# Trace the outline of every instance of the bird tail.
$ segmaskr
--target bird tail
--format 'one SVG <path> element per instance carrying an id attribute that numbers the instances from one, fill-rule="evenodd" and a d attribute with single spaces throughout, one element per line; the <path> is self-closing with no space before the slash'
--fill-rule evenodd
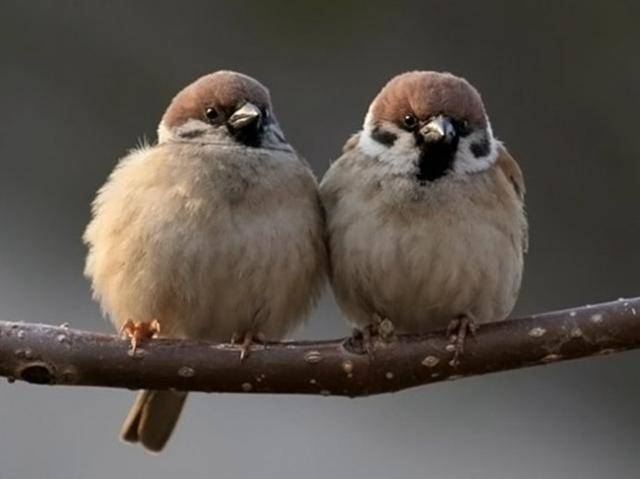
<path id="1" fill-rule="evenodd" d="M 187 396 L 186 392 L 172 391 L 154 391 L 144 390 L 139 393 L 123 424 L 120 437 L 124 441 L 134 443 L 140 442 L 148 451 L 155 452 L 161 451 L 167 442 L 178 420 Z"/>

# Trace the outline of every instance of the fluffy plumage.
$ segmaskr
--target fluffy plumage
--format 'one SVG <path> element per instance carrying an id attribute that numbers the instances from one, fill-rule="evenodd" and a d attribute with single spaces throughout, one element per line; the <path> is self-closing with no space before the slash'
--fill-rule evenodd
<path id="1" fill-rule="evenodd" d="M 331 279 L 337 300 L 349 320 L 362 327 L 372 324 L 375 317 L 389 318 L 400 332 L 423 332 L 446 328 L 452 319 L 464 315 L 481 322 L 506 318 L 514 306 L 520 287 L 527 230 L 523 199 L 524 185 L 521 171 L 506 149 L 494 139 L 479 94 L 468 82 L 452 75 L 433 72 L 411 72 L 392 79 L 372 103 L 362 131 L 348 141 L 341 157 L 334 162 L 321 183 L 321 195 L 326 209 L 332 269 Z M 440 138 L 436 142 L 451 141 L 450 166 L 434 179 L 426 181 L 420 177 L 420 163 L 434 160 L 426 131 L 435 117 L 449 119 L 456 129 L 452 139 Z M 490 146 L 477 157 L 470 150 L 474 138 L 485 137 Z M 375 128 L 394 134 L 397 138 L 392 143 L 376 140 Z M 405 115 L 412 115 L 418 120 L 414 129 L 402 124 Z"/>
<path id="2" fill-rule="evenodd" d="M 281 339 L 303 320 L 316 300 L 324 280 L 326 261 L 322 216 L 315 178 L 307 165 L 280 136 L 271 135 L 280 128 L 271 113 L 267 90 L 245 75 L 222 72 L 199 79 L 176 97 L 161 122 L 159 144 L 135 150 L 121 160 L 93 202 L 93 218 L 83 237 L 89 248 L 85 273 L 91 279 L 95 297 L 118 329 L 128 320 L 145 321 L 159 320 L 162 336 L 229 341 L 233 334 L 260 333 L 271 339 Z M 151 450 L 160 450 L 170 435 L 185 397 L 145 391 L 135 404 L 123 430 L 123 439 L 140 442 Z M 248 102 L 258 104 L 263 112 L 253 127 L 263 147 L 249 147 L 242 144 L 226 121 Z M 207 122 L 202 111 L 213 104 L 226 115 L 213 125 Z M 186 123 L 205 133 L 182 138 Z"/>

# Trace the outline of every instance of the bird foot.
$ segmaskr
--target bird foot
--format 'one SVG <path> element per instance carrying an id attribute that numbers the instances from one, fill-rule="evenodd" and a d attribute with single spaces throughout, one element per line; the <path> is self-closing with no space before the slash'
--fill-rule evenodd
<path id="1" fill-rule="evenodd" d="M 250 331 L 243 333 L 234 333 L 231 339 L 231 343 L 239 346 L 240 354 L 240 360 L 242 361 L 249 356 L 251 349 L 251 345 L 255 343 L 265 343 L 266 341 L 265 335 L 259 332 L 255 333 Z"/>
<path id="2" fill-rule="evenodd" d="M 119 333 L 122 338 L 130 339 L 130 345 L 129 356 L 135 356 L 138 346 L 140 342 L 154 338 L 160 331 L 160 324 L 155 318 L 151 321 L 145 321 L 139 322 L 129 319 L 121 326 Z"/>
<path id="3" fill-rule="evenodd" d="M 463 314 L 452 320 L 447 327 L 447 335 L 450 339 L 450 343 L 455 347 L 453 357 L 449 364 L 455 368 L 460 362 L 460 358 L 464 353 L 464 349 L 468 335 L 475 336 L 478 326 L 473 316 L 469 314 Z"/>
<path id="4" fill-rule="evenodd" d="M 395 340 L 395 333 L 393 323 L 387 318 L 383 319 L 377 315 L 373 315 L 373 322 L 369 324 L 362 329 L 354 329 L 353 334 L 354 338 L 361 339 L 364 351 L 371 357 L 375 349 L 376 342 L 380 342 L 384 344 L 389 344 Z"/>

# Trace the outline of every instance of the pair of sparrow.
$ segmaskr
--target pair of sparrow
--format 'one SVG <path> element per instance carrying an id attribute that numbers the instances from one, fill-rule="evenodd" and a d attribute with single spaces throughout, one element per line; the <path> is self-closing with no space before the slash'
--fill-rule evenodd
<path id="1" fill-rule="evenodd" d="M 159 123 L 157 145 L 136 148 L 120 161 L 93 202 L 93 217 L 83 237 L 89 249 L 85 273 L 91 279 L 94 295 L 116 326 L 128 330 L 134 341 L 159 329 L 161 336 L 239 342 L 243 356 L 255 338 L 281 339 L 304 320 L 314 304 L 328 275 L 339 305 L 348 319 L 364 331 L 374 329 L 379 318 L 388 318 L 398 332 L 422 332 L 452 327 L 457 333 L 457 356 L 462 350 L 465 335 L 479 323 L 503 319 L 511 312 L 519 291 L 527 242 L 523 176 L 517 164 L 494 135 L 479 92 L 465 80 L 448 73 L 417 71 L 400 74 L 387 83 L 370 105 L 362 130 L 351 137 L 318 186 L 311 169 L 285 139 L 273 111 L 268 90 L 255 79 L 230 71 L 221 71 L 201 77 L 176 95 Z M 123 425 L 122 438 L 156 452 L 163 448 L 173 430 L 187 394 L 173 391 L 142 391 Z"/>

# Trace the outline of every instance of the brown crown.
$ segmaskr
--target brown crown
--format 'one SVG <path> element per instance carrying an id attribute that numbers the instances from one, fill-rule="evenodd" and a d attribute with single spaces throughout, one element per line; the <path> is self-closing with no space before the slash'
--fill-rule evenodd
<path id="1" fill-rule="evenodd" d="M 371 110 L 374 120 L 385 120 L 397 123 L 401 123 L 405 115 L 412 114 L 421 120 L 425 120 L 432 116 L 439 114 L 444 114 L 461 121 L 466 120 L 474 127 L 485 127 L 487 123 L 485 109 L 481 98 L 477 90 L 468 82 L 464 79 L 448 73 L 444 73 L 428 71 L 414 71 L 401 74 L 395 77 L 388 82 L 373 101 Z"/>
<path id="2" fill-rule="evenodd" d="M 169 128 L 178 126 L 190 119 L 203 119 L 204 111 L 207 107 L 214 107 L 228 115 L 248 101 L 261 108 L 270 109 L 270 96 L 268 90 L 256 80 L 246 75 L 230 71 L 218 71 L 202 77 L 186 87 L 175 96 L 162 118 L 162 122 Z"/>

